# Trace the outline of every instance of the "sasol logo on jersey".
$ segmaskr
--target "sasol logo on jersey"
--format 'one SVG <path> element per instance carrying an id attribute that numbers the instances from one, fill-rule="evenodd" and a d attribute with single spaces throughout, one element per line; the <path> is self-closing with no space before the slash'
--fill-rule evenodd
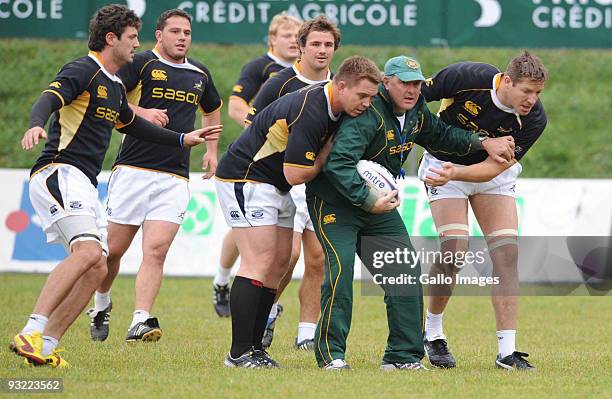
<path id="1" fill-rule="evenodd" d="M 167 78 L 166 71 L 158 69 L 153 69 L 151 72 L 151 79 L 157 81 L 167 81 Z"/>
<path id="2" fill-rule="evenodd" d="M 314 161 L 315 159 L 315 154 L 316 153 L 309 151 L 305 153 L 305 158 L 311 161 Z"/>
<path id="3" fill-rule="evenodd" d="M 184 102 L 196 105 L 199 103 L 199 95 L 190 92 L 186 92 L 181 90 L 177 90 L 170 88 L 165 88 L 157 87 L 153 88 L 151 97 L 155 99 L 164 99 L 171 100 L 179 102 Z"/>
<path id="4" fill-rule="evenodd" d="M 98 98 L 107 99 L 108 97 L 108 92 L 106 87 L 102 85 L 99 85 L 97 89 L 97 96 Z"/>
<path id="5" fill-rule="evenodd" d="M 107 120 L 113 123 L 115 123 L 118 117 L 119 113 L 119 112 L 106 107 L 97 107 L 96 110 L 95 116 L 98 118 Z"/>
<path id="6" fill-rule="evenodd" d="M 468 111 L 468 112 L 474 116 L 477 116 L 481 109 L 482 109 L 480 106 L 473 102 L 468 100 L 464 103 L 463 108 Z"/>
<path id="7" fill-rule="evenodd" d="M 323 223 L 326 225 L 331 223 L 335 223 L 336 222 L 336 218 L 335 214 L 327 214 L 329 215 L 325 215 L 323 219 Z"/>
<path id="8" fill-rule="evenodd" d="M 400 154 L 401 152 L 410 151 L 414 144 L 413 142 L 408 142 L 403 144 L 399 144 L 395 146 L 391 146 L 389 150 L 389 154 L 391 155 Z"/>

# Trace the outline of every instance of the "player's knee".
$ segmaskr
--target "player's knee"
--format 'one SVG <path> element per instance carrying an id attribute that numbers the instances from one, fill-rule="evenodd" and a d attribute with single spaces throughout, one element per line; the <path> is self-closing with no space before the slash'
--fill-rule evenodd
<path id="1" fill-rule="evenodd" d="M 96 281 L 101 282 L 105 279 L 108 273 L 108 268 L 105 256 L 101 256 L 99 260 L 95 265 L 90 268 L 90 272 L 94 275 L 92 276 Z"/>
<path id="2" fill-rule="evenodd" d="M 158 265 L 162 265 L 165 261 L 167 253 L 169 249 L 169 245 L 156 245 L 154 246 L 146 247 L 144 250 L 144 257 L 154 264 Z"/>
<path id="3" fill-rule="evenodd" d="M 91 240 L 89 241 L 85 241 L 75 242 L 72 246 L 72 256 L 79 258 L 79 264 L 86 270 L 87 270 L 95 266 L 103 257 L 102 247 L 98 241 Z"/>

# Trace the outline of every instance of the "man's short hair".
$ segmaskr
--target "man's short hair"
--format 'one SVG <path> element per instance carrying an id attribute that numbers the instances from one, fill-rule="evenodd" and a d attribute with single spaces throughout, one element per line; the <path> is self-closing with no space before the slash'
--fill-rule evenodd
<path id="1" fill-rule="evenodd" d="M 352 56 L 343 61 L 333 79 L 334 82 L 345 81 L 349 87 L 354 85 L 363 79 L 366 79 L 373 83 L 377 84 L 382 81 L 382 74 L 374 62 L 365 57 L 359 56 Z"/>
<path id="2" fill-rule="evenodd" d="M 341 34 L 339 30 L 335 24 L 324 15 L 320 15 L 312 19 L 308 20 L 303 23 L 298 34 L 298 43 L 300 47 L 305 47 L 306 45 L 308 35 L 313 31 L 328 32 L 332 34 L 334 38 L 334 49 L 337 50 L 340 44 Z"/>
<path id="3" fill-rule="evenodd" d="M 165 11 L 158 17 L 156 25 L 156 30 L 162 31 L 166 25 L 169 18 L 176 16 L 184 18 L 188 20 L 191 26 L 192 22 L 192 18 L 190 14 L 181 9 L 172 9 Z"/>
<path id="4" fill-rule="evenodd" d="M 272 36 L 276 36 L 280 27 L 287 25 L 293 25 L 299 28 L 302 24 L 302 21 L 299 19 L 290 15 L 286 12 L 281 12 L 273 17 L 270 23 L 268 31 L 268 46 L 270 47 L 272 46 L 270 38 Z"/>
<path id="5" fill-rule="evenodd" d="M 133 27 L 139 30 L 141 26 L 141 22 L 138 16 L 130 9 L 123 5 L 112 4 L 102 7 L 95 13 L 90 22 L 90 31 L 88 44 L 88 48 L 93 51 L 100 51 L 104 49 L 106 45 L 106 34 L 112 32 L 120 39 L 122 34 L 127 27 Z"/>
<path id="6" fill-rule="evenodd" d="M 524 50 L 522 54 L 512 59 L 506 68 L 505 75 L 509 76 L 513 83 L 514 84 L 518 83 L 522 80 L 526 80 L 536 82 L 540 82 L 545 83 L 548 79 L 548 72 L 539 58 L 525 50 Z"/>

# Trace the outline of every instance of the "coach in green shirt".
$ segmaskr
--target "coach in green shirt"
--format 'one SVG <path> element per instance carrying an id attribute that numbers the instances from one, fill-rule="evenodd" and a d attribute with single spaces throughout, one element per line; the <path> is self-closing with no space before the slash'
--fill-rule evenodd
<path id="1" fill-rule="evenodd" d="M 429 111 L 420 90 L 424 77 L 416 60 L 403 56 L 391 58 L 385 65 L 384 79 L 370 107 L 356 119 L 346 116 L 337 132 L 334 144 L 323 172 L 307 186 L 309 212 L 326 257 L 326 271 L 321 296 L 321 316 L 315 336 L 315 353 L 319 366 L 330 370 L 350 368 L 345 360 L 346 344 L 352 318 L 354 256 L 356 252 L 385 293 L 389 331 L 386 349 L 381 368 L 387 370 L 425 368 L 420 362 L 424 354 L 422 331 L 423 312 L 422 289 L 419 282 L 420 264 L 407 262 L 405 257 L 387 257 L 381 267 L 381 254 L 414 251 L 404 224 L 396 208 L 400 205 L 396 190 L 381 196 L 367 186 L 356 170 L 358 160 L 371 160 L 384 166 L 395 176 L 403 176 L 402 165 L 415 142 L 434 154 L 443 153 L 465 154 L 485 150 L 496 160 L 512 159 L 513 143 L 511 138 L 491 139 L 445 124 Z"/>

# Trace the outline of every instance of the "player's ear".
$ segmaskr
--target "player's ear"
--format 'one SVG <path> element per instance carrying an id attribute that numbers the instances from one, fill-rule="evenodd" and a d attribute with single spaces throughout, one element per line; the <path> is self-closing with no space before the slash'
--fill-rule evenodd
<path id="1" fill-rule="evenodd" d="M 106 45 L 110 46 L 114 46 L 115 45 L 115 41 L 120 39 L 112 32 L 107 32 L 105 36 Z"/>
<path id="2" fill-rule="evenodd" d="M 155 33 L 155 37 L 157 41 L 160 41 L 162 36 L 162 31 L 160 30 L 156 30 Z"/>

